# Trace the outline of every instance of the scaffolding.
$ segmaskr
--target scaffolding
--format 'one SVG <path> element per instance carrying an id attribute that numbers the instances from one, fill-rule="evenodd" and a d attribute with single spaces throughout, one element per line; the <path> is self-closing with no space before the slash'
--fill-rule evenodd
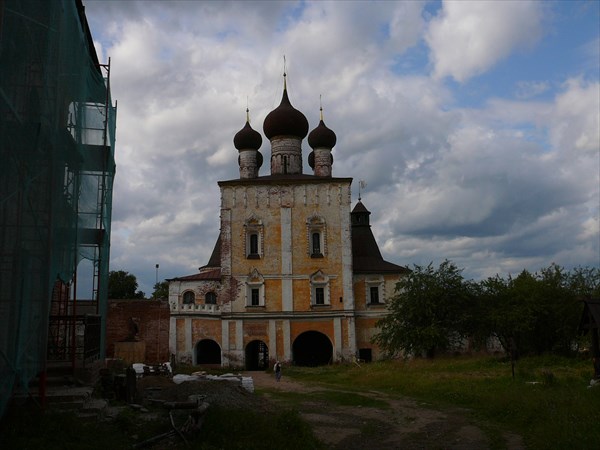
<path id="1" fill-rule="evenodd" d="M 27 389 L 32 378 L 44 373 L 53 361 L 66 362 L 73 370 L 104 357 L 112 193 L 115 170 L 114 152 L 116 115 L 110 92 L 110 64 L 99 64 L 81 0 L 0 0 L 0 416 L 15 389 Z M 92 266 L 91 293 L 80 300 L 78 289 L 78 267 L 82 260 L 88 260 Z"/>

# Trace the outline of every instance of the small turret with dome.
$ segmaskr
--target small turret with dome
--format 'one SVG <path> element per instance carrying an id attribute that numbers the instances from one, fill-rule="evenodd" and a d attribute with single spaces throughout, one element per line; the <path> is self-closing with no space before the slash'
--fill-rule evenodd
<path id="1" fill-rule="evenodd" d="M 309 127 L 308 122 L 304 114 L 292 106 L 288 96 L 287 89 L 286 74 L 284 71 L 284 87 L 282 99 L 280 105 L 266 116 L 263 126 L 263 130 L 266 137 L 270 140 L 271 146 L 271 175 L 294 174 L 302 174 L 302 151 L 301 147 L 302 139 L 307 135 Z"/>
<path id="2" fill-rule="evenodd" d="M 234 137 L 234 146 L 239 152 L 238 162 L 240 173 L 240 178 L 254 178 L 258 177 L 258 172 L 263 162 L 262 154 L 258 150 L 262 144 L 262 136 L 250 126 L 249 113 L 248 107 L 246 110 L 246 124 Z"/>
<path id="3" fill-rule="evenodd" d="M 332 171 L 333 157 L 330 150 L 335 146 L 337 139 L 336 134 L 325 125 L 323 118 L 323 109 L 321 105 L 320 110 L 320 121 L 318 126 L 309 133 L 308 138 L 308 142 L 313 150 L 309 155 L 308 161 L 316 176 L 328 177 L 332 177 Z"/>

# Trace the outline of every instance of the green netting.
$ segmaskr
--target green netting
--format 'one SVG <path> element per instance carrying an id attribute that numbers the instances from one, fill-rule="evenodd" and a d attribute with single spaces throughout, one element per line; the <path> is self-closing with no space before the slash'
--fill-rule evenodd
<path id="1" fill-rule="evenodd" d="M 2 0 L 0 4 L 0 416 L 16 385 L 25 387 L 46 365 L 49 320 L 53 289 L 57 280 L 69 283 L 75 275 L 78 262 L 83 258 L 93 261 L 95 294 L 100 315 L 105 319 L 112 199 L 112 185 L 115 172 L 114 149 L 116 110 L 112 105 L 108 80 L 109 67 L 98 64 L 80 0 Z M 100 358 L 105 354 L 102 340 Z"/>

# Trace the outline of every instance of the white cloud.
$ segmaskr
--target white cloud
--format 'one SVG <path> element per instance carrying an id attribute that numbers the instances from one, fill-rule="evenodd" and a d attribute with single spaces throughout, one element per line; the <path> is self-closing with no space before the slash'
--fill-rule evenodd
<path id="1" fill-rule="evenodd" d="M 429 47 L 434 76 L 438 78 L 449 76 L 461 82 L 486 71 L 517 48 L 531 46 L 541 37 L 541 3 L 534 1 L 464 1 L 444 1 L 440 14 L 432 19 L 425 37 Z"/>
<path id="2" fill-rule="evenodd" d="M 551 131 L 551 138 L 555 147 L 569 149 L 569 156 L 577 158 L 576 152 L 584 152 L 590 154 L 597 154 L 600 150 L 600 136 L 598 127 L 600 122 L 600 111 L 598 107 L 600 102 L 600 82 L 585 82 L 580 79 L 570 79 L 565 84 L 565 90 L 557 98 L 553 127 Z"/>
<path id="3" fill-rule="evenodd" d="M 289 92 L 292 103 L 307 116 L 311 129 L 318 124 L 319 97 L 322 93 L 326 124 L 337 133 L 333 176 L 354 177 L 354 200 L 359 178 L 369 182 L 362 198 L 372 213 L 373 230 L 387 259 L 400 264 L 424 264 L 449 258 L 466 269 L 466 276 L 475 277 L 537 269 L 552 262 L 592 264 L 598 251 L 598 142 L 598 82 L 587 82 L 565 67 L 572 77 L 552 99 L 554 84 L 509 80 L 523 92 L 516 102 L 498 97 L 483 98 L 478 109 L 463 106 L 447 75 L 461 81 L 488 70 L 512 51 L 534 43 L 541 35 L 541 6 L 530 2 L 447 3 L 425 30 L 422 15 L 425 2 L 89 2 L 85 3 L 98 49 L 111 58 L 113 97 L 119 102 L 111 266 L 134 272 L 147 294 L 154 283 L 154 263 L 160 263 L 160 278 L 188 275 L 207 262 L 219 231 L 219 190 L 216 181 L 238 178 L 237 153 L 231 139 L 244 124 L 247 98 L 253 128 L 262 133 L 263 119 L 281 100 L 283 54 L 287 55 Z M 424 60 L 409 76 L 392 71 L 393 64 L 411 52 L 421 52 L 424 38 L 429 43 L 434 73 Z M 261 176 L 269 173 L 270 146 L 263 135 Z M 546 88 L 544 101 L 534 100 Z M 304 156 L 310 151 L 305 140 Z"/>
<path id="4" fill-rule="evenodd" d="M 550 89 L 550 84 L 546 81 L 518 81 L 517 84 L 516 98 L 521 99 L 526 99 L 537 96 L 546 92 Z"/>

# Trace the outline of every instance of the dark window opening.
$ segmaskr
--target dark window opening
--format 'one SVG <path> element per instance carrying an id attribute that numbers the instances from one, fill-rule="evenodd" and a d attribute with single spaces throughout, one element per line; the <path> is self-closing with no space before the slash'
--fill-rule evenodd
<path id="1" fill-rule="evenodd" d="M 363 349 L 359 349 L 359 357 L 360 361 L 365 362 L 371 362 L 372 360 L 372 349 L 368 348 L 361 348 Z"/>
<path id="2" fill-rule="evenodd" d="M 315 304 L 320 305 L 324 305 L 325 303 L 324 288 L 322 287 L 319 287 L 315 288 Z"/>
<path id="3" fill-rule="evenodd" d="M 216 304 L 217 297 L 215 293 L 213 292 L 209 292 L 205 294 L 205 304 Z"/>
<path id="4" fill-rule="evenodd" d="M 379 288 L 375 286 L 371 287 L 370 288 L 370 303 L 373 304 L 378 304 L 379 302 Z"/>
<path id="5" fill-rule="evenodd" d="M 312 257 L 323 257 L 321 249 L 321 246 L 320 233 L 316 232 L 313 232 L 311 236 L 312 251 L 311 254 Z"/>
<path id="6" fill-rule="evenodd" d="M 259 306 L 259 289 L 255 288 L 254 287 L 251 291 L 251 306 Z"/>
<path id="7" fill-rule="evenodd" d="M 183 304 L 194 304 L 195 302 L 195 295 L 192 291 L 188 291 L 183 294 Z"/>
<path id="8" fill-rule="evenodd" d="M 258 234 L 254 233 L 253 233 L 249 235 L 249 253 L 248 258 L 251 259 L 258 259 L 259 257 L 259 250 L 258 252 L 259 243 Z"/>

